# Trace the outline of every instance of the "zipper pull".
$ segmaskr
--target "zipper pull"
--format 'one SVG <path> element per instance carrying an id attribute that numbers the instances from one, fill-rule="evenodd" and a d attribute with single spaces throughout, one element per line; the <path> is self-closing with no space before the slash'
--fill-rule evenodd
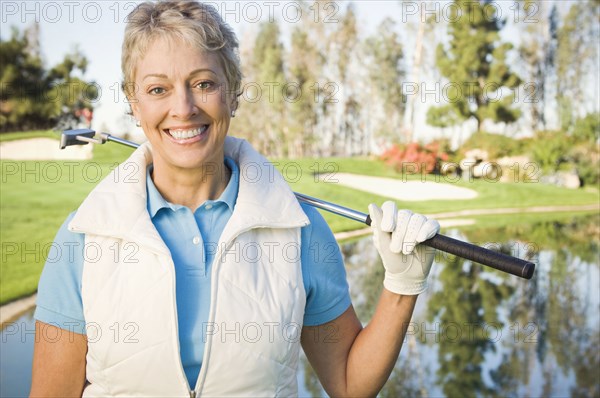
<path id="1" fill-rule="evenodd" d="M 196 391 L 194 390 L 190 390 L 190 398 L 196 398 Z"/>

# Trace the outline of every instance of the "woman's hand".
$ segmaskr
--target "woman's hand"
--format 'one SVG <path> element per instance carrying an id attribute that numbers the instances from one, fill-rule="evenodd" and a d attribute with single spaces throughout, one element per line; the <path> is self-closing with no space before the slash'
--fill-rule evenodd
<path id="1" fill-rule="evenodd" d="M 427 280 L 433 261 L 435 249 L 418 244 L 431 238 L 439 232 L 440 226 L 436 220 L 428 220 L 425 216 L 406 210 L 398 211 L 395 202 L 387 201 L 380 208 L 374 204 L 369 205 L 369 211 L 373 233 L 374 243 L 382 259 L 385 270 L 384 288 L 394 293 L 404 295 L 416 295 L 422 293 L 427 288 Z"/>

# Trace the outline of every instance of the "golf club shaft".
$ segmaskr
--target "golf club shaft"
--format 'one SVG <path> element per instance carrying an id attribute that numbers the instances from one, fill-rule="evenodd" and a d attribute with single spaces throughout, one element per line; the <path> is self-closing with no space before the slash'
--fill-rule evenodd
<path id="1" fill-rule="evenodd" d="M 535 264 L 527 261 L 465 242 L 448 237 L 437 233 L 433 238 L 422 242 L 422 244 L 453 255 L 482 264 L 507 273 L 526 279 L 531 279 L 535 269 Z M 369 215 L 343 206 L 299 193 L 293 192 L 298 200 L 309 205 L 365 224 L 371 226 L 371 220 Z M 103 141 L 111 141 L 135 148 L 139 147 L 139 144 L 104 133 L 102 133 Z"/>
<path id="2" fill-rule="evenodd" d="M 117 143 L 135 148 L 139 147 L 139 144 L 130 141 L 117 137 L 111 135 L 106 133 L 105 138 L 106 136 L 106 141 L 116 142 Z"/>
<path id="3" fill-rule="evenodd" d="M 482 264 L 513 275 L 528 279 L 532 278 L 535 268 L 535 264 L 518 258 L 445 236 L 437 233 L 434 237 L 421 243 L 422 244 L 450 254 Z M 328 202 L 299 193 L 294 193 L 299 201 L 306 203 L 310 205 L 365 224 L 371 226 L 371 219 L 369 215 L 352 209 Z"/>

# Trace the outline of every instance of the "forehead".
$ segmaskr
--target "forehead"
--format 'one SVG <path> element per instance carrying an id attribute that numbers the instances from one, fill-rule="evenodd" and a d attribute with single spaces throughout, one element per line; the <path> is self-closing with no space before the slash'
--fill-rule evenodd
<path id="1" fill-rule="evenodd" d="M 207 52 L 180 39 L 161 37 L 150 42 L 147 47 L 145 52 L 138 61 L 135 66 L 136 72 L 136 78 L 143 78 L 147 75 L 163 75 L 169 78 L 185 77 L 194 71 L 203 70 L 209 70 L 220 77 L 224 77 L 224 72 L 218 57 L 214 52 Z"/>

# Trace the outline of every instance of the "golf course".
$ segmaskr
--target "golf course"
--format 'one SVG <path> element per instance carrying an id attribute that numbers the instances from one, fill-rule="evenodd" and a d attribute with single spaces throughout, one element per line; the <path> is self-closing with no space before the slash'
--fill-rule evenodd
<path id="1" fill-rule="evenodd" d="M 522 223 L 552 215 L 583 213 L 597 214 L 600 197 L 597 187 L 568 189 L 532 181 L 500 182 L 473 178 L 468 180 L 437 175 L 401 175 L 376 158 L 332 158 L 270 159 L 295 191 L 364 212 L 369 203 L 381 203 L 386 200 L 396 200 L 399 207 L 426 214 L 440 220 L 443 227 L 445 219 L 455 221 L 446 224 L 465 229 L 508 226 L 517 221 Z M 93 147 L 93 158 L 89 160 L 1 160 L 2 188 L 1 192 L 2 256 L 0 287 L 0 303 L 4 304 L 35 293 L 42 268 L 51 249 L 54 236 L 67 215 L 75 210 L 89 192 L 133 151 L 116 143 Z M 397 200 L 391 190 L 388 196 L 350 187 L 340 182 L 349 175 L 386 178 L 395 183 L 405 183 L 414 190 L 432 183 L 441 184 L 435 187 L 445 199 L 417 200 Z M 364 229 L 366 225 L 328 213 L 322 212 L 333 232 L 342 238 L 346 232 Z M 3 143 L 24 138 L 54 138 L 58 147 L 58 133 L 49 132 L 4 134 L 0 136 Z M 476 193 L 472 199 L 446 199 L 443 190 L 448 186 L 468 189 Z M 413 197 L 418 198 L 419 193 L 415 191 Z"/>

